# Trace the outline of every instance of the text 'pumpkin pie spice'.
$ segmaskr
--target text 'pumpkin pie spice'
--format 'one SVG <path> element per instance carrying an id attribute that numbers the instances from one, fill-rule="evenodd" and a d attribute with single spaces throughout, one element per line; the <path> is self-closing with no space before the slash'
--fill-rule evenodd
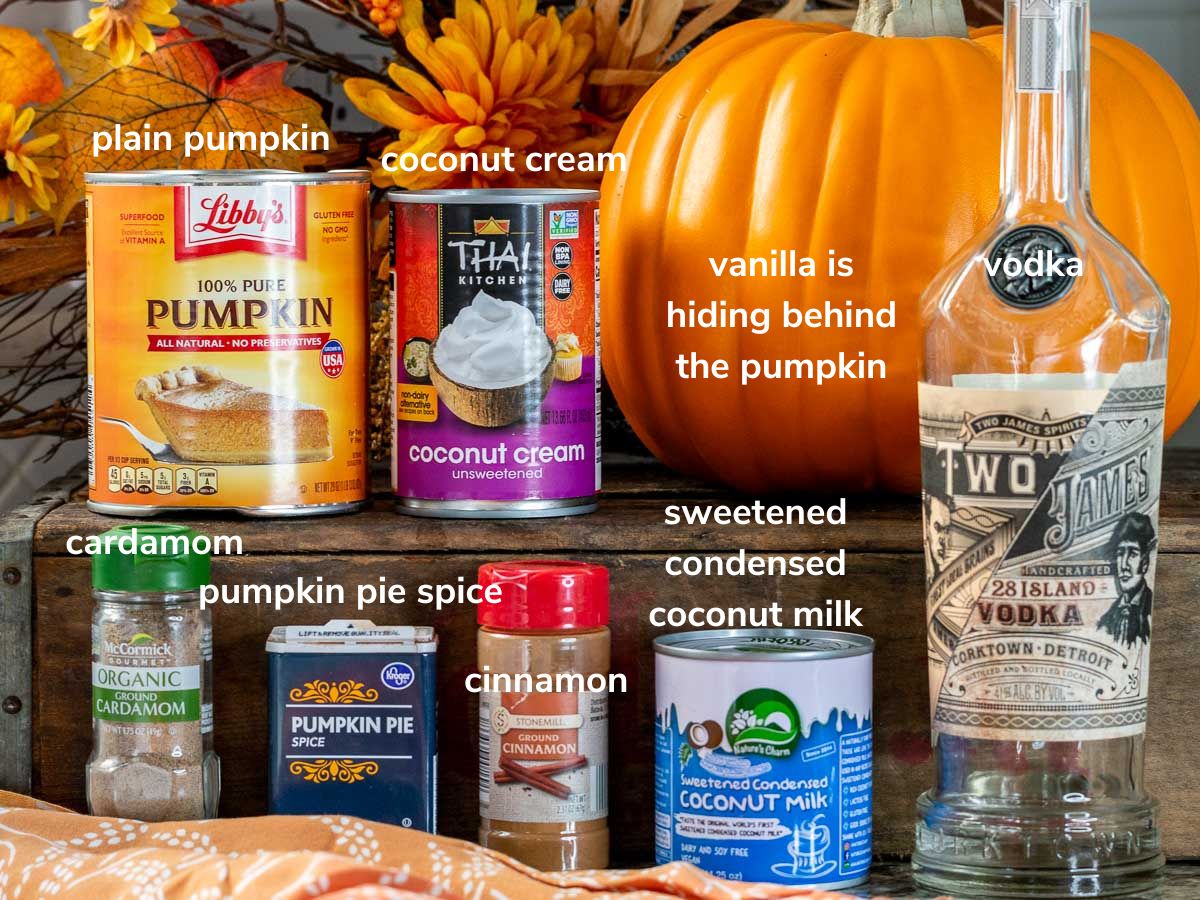
<path id="1" fill-rule="evenodd" d="M 599 241 L 598 193 L 584 190 L 443 190 L 391 192 L 394 375 L 395 379 L 393 481 L 400 511 L 423 516 L 481 518 L 556 516 L 593 512 L 600 487 Z"/>
<path id="2" fill-rule="evenodd" d="M 356 508 L 367 496 L 366 422 L 367 322 L 367 175 L 358 171 L 317 174 L 281 172 L 163 171 L 88 174 L 89 507 L 108 514 L 147 515 L 180 508 L 231 509 L 252 515 L 303 515 L 341 512 Z"/>

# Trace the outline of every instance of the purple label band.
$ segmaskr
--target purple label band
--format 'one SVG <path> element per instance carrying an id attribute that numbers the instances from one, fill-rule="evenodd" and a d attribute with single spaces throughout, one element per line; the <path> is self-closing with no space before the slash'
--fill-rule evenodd
<path id="1" fill-rule="evenodd" d="M 436 422 L 397 421 L 395 443 L 397 496 L 411 499 L 461 501 L 513 501 L 588 497 L 596 494 L 596 394 L 594 358 L 584 357 L 581 377 L 571 382 L 554 381 L 540 407 L 523 421 L 501 428 L 482 428 L 461 421 L 439 400 Z"/>

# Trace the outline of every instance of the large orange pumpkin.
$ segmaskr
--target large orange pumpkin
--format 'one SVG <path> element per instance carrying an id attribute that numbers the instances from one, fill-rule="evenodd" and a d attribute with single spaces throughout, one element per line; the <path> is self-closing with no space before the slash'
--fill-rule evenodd
<path id="1" fill-rule="evenodd" d="M 676 469 L 752 492 L 793 489 L 914 491 L 919 483 L 916 393 L 920 347 L 918 297 L 947 260 L 990 219 L 998 203 L 1002 35 L 996 27 L 957 37 L 879 37 L 834 26 L 762 20 L 731 26 L 701 45 L 647 93 L 624 125 L 616 149 L 628 155 L 627 170 L 605 177 L 603 212 L 603 306 L 605 369 L 619 404 L 638 435 L 659 458 Z M 1148 266 L 1173 304 L 1167 432 L 1179 427 L 1200 397 L 1200 122 L 1179 88 L 1151 58 L 1124 41 L 1098 33 L 1093 38 L 1093 188 L 1098 217 Z M 896 300 L 896 329 L 850 330 L 697 331 L 667 327 L 666 304 L 722 300 L 732 307 L 770 307 L 777 318 L 785 299 L 805 307 L 850 299 L 878 308 Z M 742 358 L 827 358 L 859 351 L 886 360 L 888 379 L 815 383 L 807 381 L 680 380 L 674 362 L 681 352 L 736 361 Z M 707 258 L 764 256 L 784 248 L 822 259 L 829 249 L 855 260 L 855 275 L 845 279 L 716 278 Z"/>

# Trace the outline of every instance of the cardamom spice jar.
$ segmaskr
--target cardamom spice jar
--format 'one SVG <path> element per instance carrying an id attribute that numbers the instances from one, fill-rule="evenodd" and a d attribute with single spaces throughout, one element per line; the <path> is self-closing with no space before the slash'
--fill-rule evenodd
<path id="1" fill-rule="evenodd" d="M 153 822 L 210 818 L 216 815 L 220 784 L 219 760 L 213 749 L 212 682 L 212 635 L 210 613 L 201 607 L 199 589 L 210 580 L 210 554 L 196 551 L 197 532 L 180 525 L 122 525 L 100 536 L 102 550 L 93 556 L 92 685 L 93 749 L 85 770 L 88 807 L 93 815 L 121 817 Z"/>
<path id="2" fill-rule="evenodd" d="M 484 590 L 499 588 L 499 602 L 479 605 L 478 660 L 482 682 L 480 696 L 480 843 L 543 871 L 607 868 L 609 860 L 608 797 L 608 688 L 610 667 L 609 582 L 605 567 L 577 562 L 535 561 L 488 564 L 480 568 L 479 583 Z"/>

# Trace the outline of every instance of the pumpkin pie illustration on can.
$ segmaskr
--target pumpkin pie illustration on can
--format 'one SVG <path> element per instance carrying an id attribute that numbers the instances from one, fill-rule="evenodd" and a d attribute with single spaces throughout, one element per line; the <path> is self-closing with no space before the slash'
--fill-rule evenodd
<path id="1" fill-rule="evenodd" d="M 306 463 L 328 460 L 333 454 L 327 413 L 324 409 L 225 378 L 215 367 L 199 365 L 182 367 L 138 380 L 135 390 L 136 398 L 144 401 L 176 455 L 185 461 L 237 465 Z"/>

